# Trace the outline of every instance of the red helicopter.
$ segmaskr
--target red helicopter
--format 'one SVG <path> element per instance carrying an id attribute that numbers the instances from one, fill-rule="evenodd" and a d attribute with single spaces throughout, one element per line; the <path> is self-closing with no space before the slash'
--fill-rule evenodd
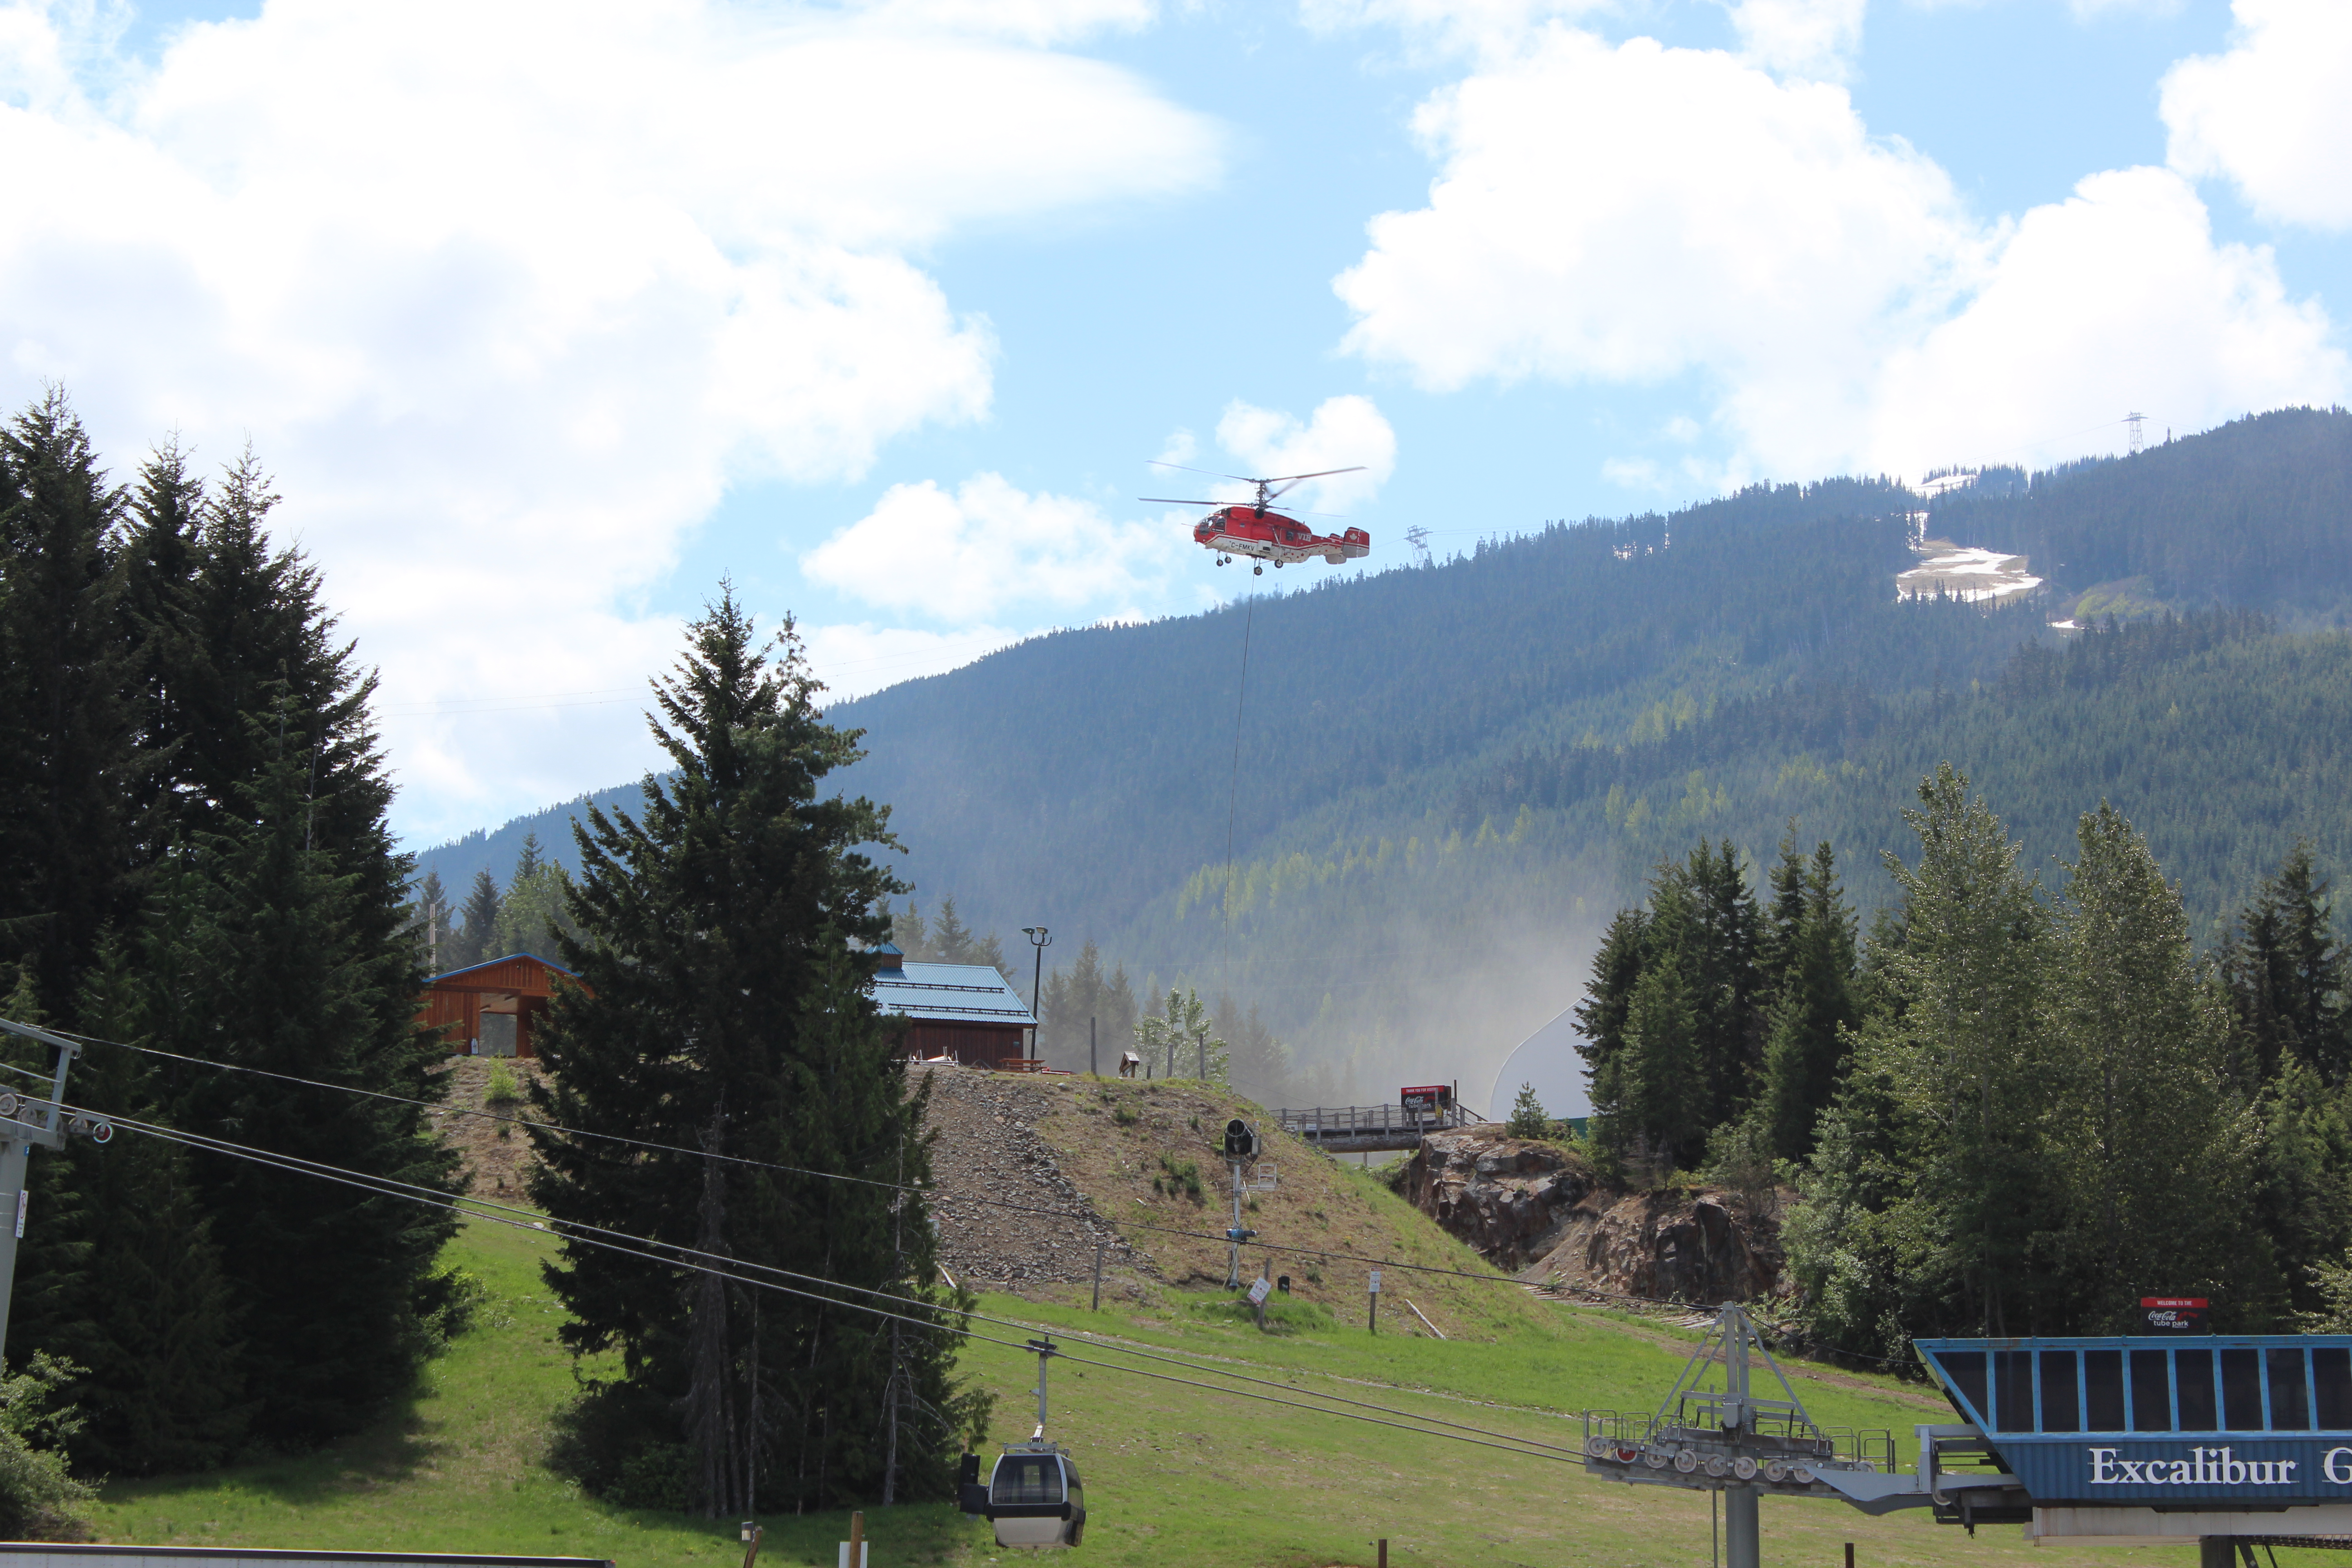
<path id="1" fill-rule="evenodd" d="M 1171 498 L 1139 498 L 1150 503 L 1209 506 L 1217 509 L 1194 527 L 1195 541 L 1217 553 L 1217 565 L 1226 564 L 1233 555 L 1247 555 L 1272 562 L 1277 568 L 1318 555 L 1333 565 L 1369 555 L 1370 537 L 1366 531 L 1353 527 L 1324 536 L 1293 518 L 1269 510 L 1272 500 L 1306 479 L 1363 470 L 1361 466 L 1266 479 L 1217 474 L 1161 462 L 1161 466 L 1255 485 L 1256 501 L 1238 504 Z M 1257 564 L 1253 574 L 1263 574 L 1264 564 Z"/>

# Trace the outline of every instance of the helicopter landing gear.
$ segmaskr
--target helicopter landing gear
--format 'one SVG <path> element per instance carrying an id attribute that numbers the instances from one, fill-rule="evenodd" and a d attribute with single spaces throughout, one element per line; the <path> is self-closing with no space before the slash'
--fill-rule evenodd
<path id="1" fill-rule="evenodd" d="M 1264 568 L 1262 564 L 1254 566 L 1253 571 L 1254 574 L 1263 575 Z"/>

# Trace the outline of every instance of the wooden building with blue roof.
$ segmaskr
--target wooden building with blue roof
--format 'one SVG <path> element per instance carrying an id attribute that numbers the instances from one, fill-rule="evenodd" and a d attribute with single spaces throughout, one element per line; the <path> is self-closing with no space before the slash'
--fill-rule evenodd
<path id="1" fill-rule="evenodd" d="M 964 1065 L 994 1068 L 1030 1064 L 1037 1020 L 1032 1009 L 997 970 L 990 966 L 907 962 L 899 948 L 887 942 L 879 951 L 880 963 L 870 988 L 878 1011 L 909 1020 L 902 1048 L 905 1055 L 924 1059 L 946 1058 Z"/>

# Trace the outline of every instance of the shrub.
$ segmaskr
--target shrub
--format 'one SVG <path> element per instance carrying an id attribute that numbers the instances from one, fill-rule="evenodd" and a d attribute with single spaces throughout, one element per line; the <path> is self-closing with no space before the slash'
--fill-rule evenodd
<path id="1" fill-rule="evenodd" d="M 504 1059 L 494 1059 L 489 1069 L 485 1093 L 485 1103 L 491 1106 L 507 1106 L 520 1103 L 522 1098 L 520 1086 L 516 1074 Z"/>
<path id="2" fill-rule="evenodd" d="M 1159 1157 L 1161 1168 L 1167 1174 L 1167 1189 L 1171 1195 L 1180 1191 L 1197 1204 L 1205 1204 L 1205 1189 L 1197 1163 L 1191 1161 L 1177 1162 L 1165 1152 Z"/>
<path id="3" fill-rule="evenodd" d="M 1529 1139 L 1545 1139 L 1552 1135 L 1552 1123 L 1529 1083 L 1523 1082 L 1515 1100 L 1506 1129 L 1512 1136 Z"/>
<path id="4" fill-rule="evenodd" d="M 82 1418 L 75 1406 L 57 1403 L 62 1388 L 86 1369 L 37 1351 L 24 1372 L 10 1377 L 0 1368 L 0 1534 L 14 1540 L 58 1540 L 84 1534 L 74 1507 L 95 1497 L 95 1489 L 68 1474 L 61 1442 L 81 1427 Z"/>
<path id="5" fill-rule="evenodd" d="M 417 1313 L 436 1351 L 474 1327 L 482 1308 L 493 1299 L 488 1284 L 470 1270 L 454 1266 L 428 1277 L 418 1292 Z"/>

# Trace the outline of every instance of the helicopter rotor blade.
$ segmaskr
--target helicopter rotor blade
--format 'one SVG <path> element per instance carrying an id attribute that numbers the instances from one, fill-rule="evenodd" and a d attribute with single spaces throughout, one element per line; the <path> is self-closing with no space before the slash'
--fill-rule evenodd
<path id="1" fill-rule="evenodd" d="M 1323 471 L 1319 473 L 1286 477 L 1283 479 L 1263 481 L 1265 485 L 1273 488 L 1267 491 L 1268 500 L 1277 498 L 1308 479 L 1315 478 L 1354 471 L 1363 471 L 1362 465 L 1347 468 Z"/>
<path id="2" fill-rule="evenodd" d="M 1366 470 L 1366 465 L 1355 465 L 1344 468 L 1288 476 L 1278 476 L 1261 481 L 1250 481 L 1266 483 L 1295 482 L 1308 479 Z"/>
<path id="3" fill-rule="evenodd" d="M 1162 466 L 1181 471 L 1196 473 L 1230 479 L 1242 483 L 1255 484 L 1265 482 L 1252 477 L 1236 476 L 1153 459 L 1149 461 L 1151 466 Z"/>
<path id="4" fill-rule="evenodd" d="M 1141 501 L 1150 503 L 1216 507 L 1247 503 L 1190 500 L 1173 498 L 1136 498 Z"/>

